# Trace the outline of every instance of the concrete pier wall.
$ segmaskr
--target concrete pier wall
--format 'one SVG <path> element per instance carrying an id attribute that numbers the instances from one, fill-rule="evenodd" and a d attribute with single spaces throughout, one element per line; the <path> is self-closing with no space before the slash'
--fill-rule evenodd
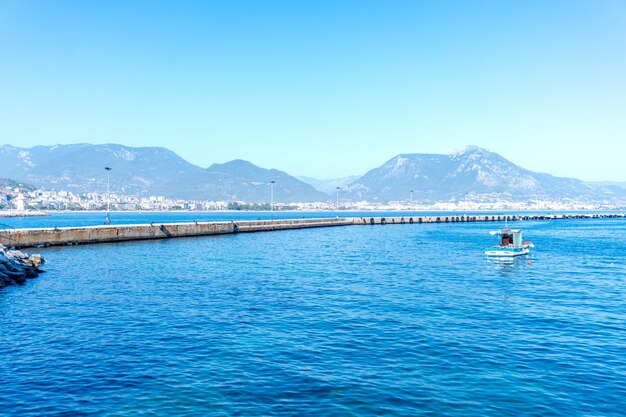
<path id="1" fill-rule="evenodd" d="M 180 223 L 111 225 L 55 228 L 9 229 L 0 230 L 0 243 L 8 247 L 23 248 L 41 246 L 55 246 L 79 244 L 86 244 L 183 237 L 218 235 L 322 227 L 357 225 L 386 225 L 469 222 L 494 222 L 528 220 L 560 220 L 574 218 L 603 218 L 626 217 L 626 214 L 582 214 L 570 215 L 557 215 L 461 215 L 380 217 L 319 218 L 225 222 L 198 222 Z"/>
<path id="2" fill-rule="evenodd" d="M 203 236 L 294 229 L 348 225 L 353 225 L 352 218 L 331 218 L 329 219 L 302 219 L 271 221 L 211 222 L 133 224 L 75 227 L 18 229 L 8 229 L 0 230 L 0 242 L 8 247 L 23 248 L 41 246 L 55 246 L 79 244 L 116 242 L 137 240 L 160 239 L 180 237 Z"/>

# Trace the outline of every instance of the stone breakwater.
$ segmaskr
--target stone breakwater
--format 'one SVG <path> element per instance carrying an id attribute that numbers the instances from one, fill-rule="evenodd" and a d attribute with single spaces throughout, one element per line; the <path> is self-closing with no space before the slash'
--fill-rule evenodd
<path id="1" fill-rule="evenodd" d="M 78 227 L 17 229 L 0 229 L 0 244 L 17 248 L 120 242 L 135 240 L 158 239 L 274 231 L 283 230 L 354 225 L 408 225 L 412 224 L 472 222 L 534 221 L 578 219 L 623 218 L 625 214 L 606 214 L 558 214 L 545 215 L 541 214 L 521 215 L 473 215 L 453 216 L 449 215 L 433 216 L 353 217 L 290 219 L 270 220 L 172 223 L 128 224 Z"/>
<path id="2" fill-rule="evenodd" d="M 44 262 L 43 256 L 37 254 L 29 255 L 23 252 L 16 250 L 11 250 L 0 244 L 0 287 L 16 284 L 24 283 L 26 279 L 36 277 L 41 271 L 39 268 Z"/>
<path id="3" fill-rule="evenodd" d="M 44 211 L 28 211 L 0 210 L 0 217 L 10 218 L 17 217 L 36 217 L 49 216 L 49 213 Z"/>

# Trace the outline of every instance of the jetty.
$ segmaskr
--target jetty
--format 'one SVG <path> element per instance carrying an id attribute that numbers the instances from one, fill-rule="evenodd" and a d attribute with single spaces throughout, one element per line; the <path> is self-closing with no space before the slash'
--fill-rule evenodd
<path id="1" fill-rule="evenodd" d="M 33 210 L 24 210 L 20 211 L 16 210 L 0 210 L 0 218 L 5 218 L 28 217 L 38 217 L 49 216 L 49 213 L 45 211 Z"/>
<path id="2" fill-rule="evenodd" d="M 135 224 L 65 227 L 8 229 L 0 229 L 0 243 L 6 247 L 21 248 L 119 242 L 139 240 L 161 239 L 204 236 L 312 228 L 362 225 L 405 225 L 446 223 L 492 222 L 530 220 L 535 221 L 577 219 L 624 218 L 626 214 L 557 214 L 493 215 L 463 215 L 372 217 L 351 217 L 234 221 L 163 223 Z"/>

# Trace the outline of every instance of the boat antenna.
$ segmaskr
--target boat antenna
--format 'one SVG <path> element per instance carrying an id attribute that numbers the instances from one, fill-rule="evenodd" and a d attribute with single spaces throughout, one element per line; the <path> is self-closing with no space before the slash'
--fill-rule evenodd
<path id="1" fill-rule="evenodd" d="M 508 230 L 508 217 L 505 211 L 504 210 L 504 204 L 503 206 L 503 213 L 505 221 L 505 223 L 504 230 Z M 500 196 L 500 193 L 497 194 Z"/>

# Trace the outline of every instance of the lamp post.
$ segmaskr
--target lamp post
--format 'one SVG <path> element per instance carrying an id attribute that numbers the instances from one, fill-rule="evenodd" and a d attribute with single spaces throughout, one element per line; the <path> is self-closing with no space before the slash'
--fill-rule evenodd
<path id="1" fill-rule="evenodd" d="M 274 213 L 274 186 L 275 180 L 271 180 L 273 181 L 270 181 L 270 199 L 271 215 L 273 221 Z"/>
<path id="2" fill-rule="evenodd" d="M 106 220 L 106 224 L 110 224 L 111 222 L 109 215 L 110 207 L 110 171 L 113 169 L 110 167 L 104 167 L 107 172 L 107 205 Z"/>
<path id="3" fill-rule="evenodd" d="M 465 195 L 465 199 L 464 197 L 465 203 L 465 216 L 467 219 L 468 204 L 467 197 L 468 193 L 466 191 Z"/>
<path id="4" fill-rule="evenodd" d="M 340 187 L 338 185 L 336 188 L 336 210 L 338 213 L 339 206 L 339 202 L 338 195 Z"/>
<path id="5" fill-rule="evenodd" d="M 410 211 L 412 214 L 413 210 L 413 190 L 410 190 Z"/>

